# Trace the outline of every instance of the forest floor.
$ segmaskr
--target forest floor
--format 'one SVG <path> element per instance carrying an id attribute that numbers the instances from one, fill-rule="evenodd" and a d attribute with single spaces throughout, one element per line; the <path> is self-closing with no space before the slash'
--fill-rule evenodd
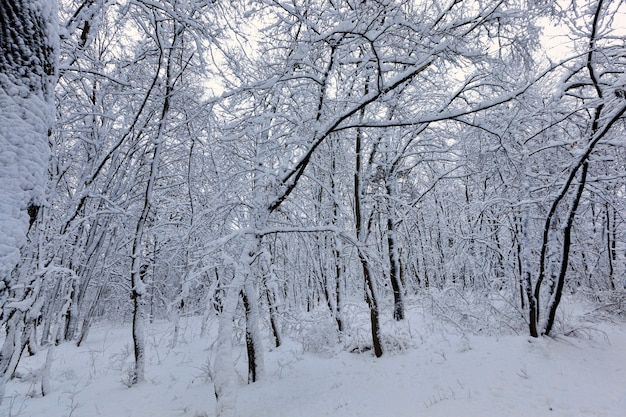
<path id="1" fill-rule="evenodd" d="M 330 320 L 320 320 L 321 314 L 311 313 L 285 323 L 285 332 L 290 334 L 280 348 L 265 351 L 265 375 L 259 383 L 243 385 L 246 364 L 242 349 L 233 354 L 241 380 L 237 408 L 242 417 L 313 417 L 328 416 L 349 417 L 411 417 L 596 416 L 619 417 L 626 415 L 626 322 L 618 316 L 600 313 L 599 305 L 588 302 L 565 300 L 554 337 L 530 338 L 520 329 L 502 320 L 497 312 L 489 317 L 479 317 L 476 309 L 447 309 L 441 297 L 408 302 L 407 319 L 400 323 L 384 321 L 385 355 L 377 359 L 367 347 L 366 315 L 356 307 L 348 317 L 352 324 L 343 341 L 337 340 Z M 53 349 L 50 373 L 50 391 L 45 397 L 40 394 L 39 370 L 45 362 L 46 352 L 22 359 L 17 378 L 7 384 L 5 400 L 0 407 L 0 416 L 45 417 L 126 417 L 202 417 L 214 415 L 215 400 L 211 380 L 211 344 L 215 337 L 215 325 L 202 337 L 200 318 L 190 317 L 182 320 L 177 344 L 172 348 L 173 324 L 155 321 L 149 328 L 146 383 L 128 388 L 129 370 L 132 366 L 132 348 L 129 325 L 100 323 L 93 328 L 86 343 L 80 349 L 71 343 L 61 344 Z M 483 330 L 480 323 L 491 320 L 490 331 Z M 445 314 L 465 310 L 469 313 Z"/>

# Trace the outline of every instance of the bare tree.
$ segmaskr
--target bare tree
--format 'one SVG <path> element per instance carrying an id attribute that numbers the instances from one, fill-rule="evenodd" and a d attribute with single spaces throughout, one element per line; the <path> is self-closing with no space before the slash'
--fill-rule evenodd
<path id="1" fill-rule="evenodd" d="M 613 15 L 619 11 L 607 1 L 599 0 L 590 6 L 585 15 L 587 29 L 581 29 L 588 42 L 587 51 L 583 58 L 566 77 L 562 87 L 565 99 L 578 107 L 573 113 L 585 116 L 587 126 L 581 129 L 581 136 L 574 145 L 577 149 L 570 164 L 563 173 L 563 182 L 550 204 L 542 230 L 542 235 L 538 274 L 532 291 L 528 282 L 527 289 L 529 304 L 529 326 L 531 335 L 535 337 L 551 333 L 562 294 L 570 262 L 569 258 L 572 250 L 572 232 L 580 203 L 587 183 L 587 178 L 592 157 L 597 150 L 610 136 L 614 126 L 622 120 L 626 110 L 626 102 L 623 88 L 625 67 L 621 53 L 623 46 L 604 39 L 607 28 L 613 20 Z M 549 283 L 547 294 L 545 321 L 540 322 L 542 285 L 546 279 Z M 579 22 L 572 22 L 575 26 Z"/>

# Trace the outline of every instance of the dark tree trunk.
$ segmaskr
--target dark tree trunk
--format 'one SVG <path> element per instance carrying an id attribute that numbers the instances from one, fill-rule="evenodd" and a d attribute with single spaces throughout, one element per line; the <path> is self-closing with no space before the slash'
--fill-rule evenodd
<path id="1" fill-rule="evenodd" d="M 250 328 L 248 324 L 249 322 L 251 312 L 250 309 L 250 303 L 244 291 L 242 291 L 241 294 L 245 310 L 246 318 L 246 346 L 248 361 L 248 383 L 256 382 L 257 378 L 257 366 L 254 342 L 254 338 Z"/>
<path id="2" fill-rule="evenodd" d="M 563 250 L 561 260 L 561 267 L 554 291 L 548 307 L 548 316 L 545 328 L 543 333 L 548 336 L 554 324 L 557 309 L 561 300 L 564 283 L 568 267 L 571 244 L 571 232 L 574 220 L 581 197 L 585 187 L 588 168 L 588 162 L 585 162 L 582 167 L 582 171 L 579 185 L 567 219 L 566 225 L 563 231 Z"/>
<path id="3" fill-rule="evenodd" d="M 362 268 L 363 277 L 366 285 L 365 296 L 370 312 L 370 316 L 372 340 L 375 355 L 378 357 L 382 356 L 383 352 L 380 336 L 379 309 L 376 294 L 375 282 L 370 270 L 370 266 L 368 260 L 363 252 L 364 248 L 358 247 L 359 257 Z M 362 201 L 361 176 L 361 132 L 359 129 L 356 134 L 355 153 L 354 194 L 354 206 L 355 226 L 358 244 L 360 245 L 364 244 L 367 235 L 367 231 L 363 224 Z M 371 224 L 372 223 L 368 223 L 368 230 Z"/>
<path id="4" fill-rule="evenodd" d="M 269 310 L 270 316 L 270 322 L 272 333 L 274 339 L 275 347 L 279 348 L 282 343 L 280 333 L 278 321 L 278 310 L 276 301 L 277 295 L 270 287 L 266 285 L 266 290 L 265 292 Z"/>
<path id="5" fill-rule="evenodd" d="M 370 271 L 368 262 L 363 255 L 360 255 L 361 264 L 366 285 L 366 299 L 370 312 L 370 317 L 372 340 L 374 352 L 376 357 L 381 357 L 383 353 L 382 344 L 380 334 L 379 308 L 376 296 L 375 285 Z"/>
<path id="6" fill-rule="evenodd" d="M 394 301 L 393 318 L 397 321 L 404 319 L 404 304 L 402 294 L 402 286 L 400 280 L 400 267 L 397 252 L 397 247 L 395 239 L 395 228 L 390 214 L 388 214 L 387 223 L 387 236 L 390 266 L 390 279 L 393 291 Z"/>
<path id="7" fill-rule="evenodd" d="M 343 332 L 344 326 L 342 316 L 343 313 L 342 308 L 342 271 L 340 263 L 340 254 L 336 247 L 333 251 L 335 263 L 335 318 L 339 333 Z"/>

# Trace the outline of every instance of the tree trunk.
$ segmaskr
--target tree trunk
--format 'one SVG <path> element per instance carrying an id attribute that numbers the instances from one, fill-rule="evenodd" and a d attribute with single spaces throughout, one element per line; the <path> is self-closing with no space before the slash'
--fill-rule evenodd
<path id="1" fill-rule="evenodd" d="M 363 252 L 368 230 L 367 231 L 363 225 L 362 194 L 361 181 L 362 170 L 361 166 L 361 132 L 359 129 L 356 135 L 355 152 L 354 195 L 354 206 L 355 226 L 358 244 L 362 247 L 357 248 L 359 252 L 359 258 L 362 268 L 363 277 L 366 285 L 366 292 L 365 296 L 370 312 L 370 319 L 372 342 L 376 357 L 382 356 L 383 352 L 380 334 L 379 314 L 376 289 L 375 282 L 370 269 L 370 265 L 368 260 Z"/>
<path id="2" fill-rule="evenodd" d="M 266 299 L 268 303 L 268 307 L 270 316 L 270 323 L 272 330 L 272 334 L 274 339 L 274 343 L 276 348 L 280 347 L 282 343 L 280 329 L 278 321 L 278 308 L 277 301 L 278 295 L 273 286 L 274 282 L 267 283 L 266 281 L 265 286 L 265 291 Z"/>
<path id="3" fill-rule="evenodd" d="M 258 235 L 248 236 L 239 259 L 235 266 L 234 278 L 228 286 L 224 285 L 226 293 L 219 319 L 218 335 L 215 359 L 213 365 L 213 378 L 216 401 L 216 417 L 236 417 L 237 386 L 235 369 L 232 356 L 233 346 L 233 322 L 240 294 L 245 290 L 245 284 L 250 275 L 250 268 L 258 252 L 260 241 Z M 254 363 L 258 364 L 261 358 L 255 356 Z M 253 354 L 257 353 L 256 347 L 252 347 Z M 255 343 L 252 339 L 249 343 Z"/>
<path id="4" fill-rule="evenodd" d="M 342 284 L 343 278 L 340 254 L 341 254 L 340 247 L 340 242 L 336 241 L 336 239 L 332 239 L 335 241 L 335 246 L 333 249 L 333 256 L 335 263 L 335 319 L 337 324 L 338 330 L 340 334 L 344 331 L 343 314 L 343 309 L 342 305 L 343 301 L 342 290 L 343 292 L 343 286 Z"/>
<path id="5" fill-rule="evenodd" d="M 45 201 L 48 162 L 50 153 L 48 139 L 54 118 L 54 103 L 53 94 L 57 71 L 58 38 L 55 32 L 58 26 L 56 5 L 55 1 L 43 2 L 34 2 L 26 0 L 0 0 L 0 160 L 0 222 L 3 226 L 0 249 L 0 293 L 7 293 L 21 283 L 23 276 L 10 274 L 21 259 L 20 251 L 27 241 L 27 235 Z M 6 327 L 7 334 L 0 352 L 0 403 L 3 397 L 4 385 L 19 360 L 16 350 L 20 349 L 23 327 L 22 312 L 5 310 L 7 300 L 4 295 L 0 294 L 0 316 Z"/>
<path id="6" fill-rule="evenodd" d="M 236 275 L 234 279 L 227 288 L 223 303 L 222 310 L 219 316 L 219 323 L 215 358 L 213 363 L 212 372 L 213 381 L 216 400 L 216 417 L 237 417 L 237 408 L 236 404 L 237 398 L 237 377 L 232 357 L 233 345 L 232 341 L 233 333 L 233 321 L 242 284 Z"/>
<path id="7" fill-rule="evenodd" d="M 393 318 L 397 321 L 403 320 L 405 315 L 404 310 L 404 305 L 400 275 L 401 270 L 399 261 L 398 246 L 396 240 L 396 233 L 394 213 L 395 214 L 393 198 L 395 198 L 395 194 L 393 191 L 394 184 L 387 184 L 386 187 L 388 204 L 387 205 L 387 238 L 389 262 L 390 269 L 389 274 L 393 292 L 394 300 Z M 395 181 L 395 177 L 387 180 L 389 181 Z"/>
<path id="8" fill-rule="evenodd" d="M 48 138 L 54 117 L 53 89 L 56 80 L 58 39 L 54 31 L 57 25 L 56 2 L 34 2 L 26 0 L 0 0 L 0 110 L 0 150 L 2 157 L 0 168 L 0 196 L 0 222 L 3 226 L 3 245 L 0 254 L 0 279 L 8 283 L 10 272 L 20 260 L 20 249 L 26 242 L 26 234 L 37 216 L 39 207 L 44 206 L 49 154 Z"/>
<path id="9" fill-rule="evenodd" d="M 246 343 L 248 359 L 248 383 L 255 382 L 263 376 L 264 370 L 264 364 L 263 353 L 259 325 L 260 316 L 259 314 L 258 299 L 255 288 L 247 278 L 242 291 L 242 297 L 245 309 L 246 321 Z"/>
<path id="10" fill-rule="evenodd" d="M 547 307 L 548 311 L 548 315 L 543 334 L 549 335 L 554 323 L 557 309 L 561 299 L 564 283 L 568 267 L 571 244 L 571 232 L 579 203 L 585 187 L 588 168 L 588 162 L 585 162 L 582 167 L 582 171 L 579 185 L 570 210 L 568 214 L 567 222 L 563 232 L 563 251 L 561 257 L 561 266 L 557 282 L 556 287 L 552 292 L 551 298 Z"/>
<path id="11" fill-rule="evenodd" d="M 616 232 L 615 228 L 616 218 L 615 210 L 609 207 L 609 203 L 605 203 L 605 213 L 606 217 L 605 222 L 605 227 L 607 246 L 607 256 L 609 271 L 609 283 L 611 290 L 616 290 L 615 279 L 615 272 L 614 263 L 617 259 L 616 242 Z M 611 213 L 613 216 L 613 221 L 611 221 Z"/>
<path id="12" fill-rule="evenodd" d="M 370 312 L 370 319 L 372 340 L 374 352 L 376 357 L 381 357 L 383 353 L 380 331 L 379 310 L 376 292 L 375 282 L 373 280 L 368 261 L 363 254 L 359 254 L 359 256 L 366 285 L 366 299 Z"/>

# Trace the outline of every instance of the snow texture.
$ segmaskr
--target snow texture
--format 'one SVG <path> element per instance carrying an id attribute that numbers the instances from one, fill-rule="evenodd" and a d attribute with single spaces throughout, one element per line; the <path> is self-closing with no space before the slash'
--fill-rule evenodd
<path id="1" fill-rule="evenodd" d="M 626 333 L 625 323 L 614 324 L 578 319 L 567 336 L 534 339 L 524 335 L 483 336 L 464 334 L 422 306 L 411 303 L 405 323 L 385 323 L 387 341 L 402 341 L 378 360 L 371 351 L 353 352 L 331 341 L 325 353 L 307 352 L 297 340 L 287 339 L 285 345 L 266 354 L 267 375 L 262 382 L 245 386 L 246 368 L 243 344 L 235 344 L 232 358 L 239 358 L 236 369 L 238 377 L 237 415 L 261 417 L 381 417 L 411 417 L 592 416 L 621 417 L 626 406 L 626 374 L 623 370 Z M 216 319 L 206 337 L 200 336 L 200 318 L 183 318 L 181 322 L 180 342 L 171 348 L 172 323 L 154 323 L 148 330 L 146 382 L 128 389 L 124 382 L 132 365 L 132 345 L 128 326 L 113 324 L 94 327 L 89 340 L 80 349 L 70 343 L 55 347 L 54 359 L 47 365 L 45 352 L 23 360 L 18 370 L 19 378 L 8 383 L 0 415 L 25 417 L 62 416 L 170 417 L 175 416 L 202 417 L 216 415 L 211 366 L 207 365 L 207 354 L 213 355 L 212 341 L 216 339 Z M 50 366 L 49 395 L 41 397 L 39 385 L 46 366 Z M 568 314 L 582 316 L 593 308 L 568 303 L 564 308 Z M 353 338 L 366 331 L 366 327 L 352 328 Z M 349 318 L 354 325 L 357 315 Z"/>
<path id="2" fill-rule="evenodd" d="M 30 94 L 25 87 L 13 84 L 8 90 L 0 88 L 0 158 L 0 231 L 0 277 L 6 276 L 19 261 L 19 248 L 24 244 L 29 224 L 29 216 L 26 210 L 29 204 L 42 205 L 44 201 L 49 153 L 48 140 L 48 126 L 50 122 L 49 107 L 43 97 Z M 11 82 L 1 73 L 0 85 L 5 86 Z"/>
<path id="3" fill-rule="evenodd" d="M 9 23 L 14 26 L 7 34 L 14 36 L 47 36 L 46 40 L 25 42 L 20 42 L 16 45 L 4 45 L 0 52 L 3 56 L 0 74 L 0 279 L 5 278 L 19 261 L 19 249 L 25 242 L 30 218 L 26 210 L 30 203 L 38 207 L 44 204 L 49 156 L 48 133 L 54 117 L 53 88 L 56 77 L 56 52 L 58 48 L 58 38 L 55 34 L 58 23 L 56 1 L 36 0 L 18 4 L 14 7 L 25 9 L 18 15 L 27 17 L 23 20 L 14 17 Z M 38 27 L 27 19 L 43 18 L 43 27 Z M 43 58 L 42 53 L 52 54 Z M 5 40 L 11 43 L 13 38 Z M 52 71 L 45 67 L 52 66 Z"/>

